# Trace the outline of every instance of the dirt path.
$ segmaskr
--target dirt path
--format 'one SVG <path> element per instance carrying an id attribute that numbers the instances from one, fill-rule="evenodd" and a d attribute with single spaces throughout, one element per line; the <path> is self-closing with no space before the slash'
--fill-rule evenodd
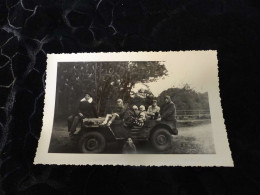
<path id="1" fill-rule="evenodd" d="M 204 154 L 215 153 L 214 145 L 213 141 L 211 125 L 210 123 L 208 124 L 204 124 L 196 126 L 182 127 L 178 128 L 179 130 L 179 136 L 173 136 L 173 145 L 171 149 L 166 153 L 177 154 Z M 77 146 L 70 141 L 68 130 L 67 132 L 66 124 L 59 123 L 54 126 L 54 128 L 50 145 L 49 152 L 58 153 L 78 153 Z M 141 153 L 155 153 L 151 145 L 147 142 L 137 143 L 136 142 L 136 146 L 140 154 Z M 121 150 L 116 143 L 114 144 L 110 144 L 107 148 L 106 153 L 121 153 Z"/>
<path id="2" fill-rule="evenodd" d="M 190 154 L 197 154 L 199 153 L 204 154 L 215 153 L 214 144 L 212 134 L 211 124 L 205 124 L 201 125 L 192 127 L 183 127 L 179 128 L 179 135 L 173 137 L 173 148 L 171 153 L 185 154 L 189 153 Z"/>

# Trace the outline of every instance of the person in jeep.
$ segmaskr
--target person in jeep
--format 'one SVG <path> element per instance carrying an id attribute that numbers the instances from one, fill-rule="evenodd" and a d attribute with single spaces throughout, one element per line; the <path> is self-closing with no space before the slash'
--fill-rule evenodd
<path id="1" fill-rule="evenodd" d="M 157 104 L 157 100 L 155 99 L 152 101 L 152 105 L 149 106 L 147 110 L 147 115 L 150 119 L 155 120 L 160 119 L 160 108 Z"/>
<path id="2" fill-rule="evenodd" d="M 112 114 L 107 114 L 105 119 L 101 125 L 105 125 L 110 126 L 112 123 L 116 118 L 121 119 L 122 119 L 126 110 L 122 99 L 117 99 L 117 102 L 115 108 L 113 110 Z"/>
<path id="3" fill-rule="evenodd" d="M 135 104 L 133 107 L 134 112 L 133 119 L 134 117 L 133 121 L 132 126 L 141 127 L 143 126 L 145 121 L 146 121 L 146 113 L 145 108 L 142 104 L 139 108 L 139 111 L 138 108 Z"/>
<path id="4" fill-rule="evenodd" d="M 172 121 L 176 129 L 176 109 L 175 105 L 171 99 L 170 96 L 166 95 L 164 99 L 165 103 L 164 104 L 161 108 L 160 113 L 162 122 L 163 121 Z"/>
<path id="5" fill-rule="evenodd" d="M 166 151 L 172 147 L 173 139 L 172 135 L 177 135 L 178 131 L 175 124 L 175 112 L 176 112 L 174 103 L 171 100 L 169 96 L 165 96 L 165 104 L 161 108 L 161 112 L 162 120 L 150 120 L 152 119 L 145 120 L 145 107 L 140 105 L 140 111 L 135 104 L 131 109 L 129 105 L 125 105 L 127 108 L 123 115 L 119 118 L 112 123 L 111 126 L 103 125 L 104 117 L 97 119 L 91 119 L 84 121 L 81 130 L 78 134 L 77 141 L 78 146 L 80 151 L 84 153 L 100 153 L 104 152 L 106 147 L 111 143 L 117 142 L 121 148 L 122 145 L 124 153 L 135 153 L 137 149 L 134 146 L 135 142 L 144 141 L 149 141 L 155 150 L 162 152 Z M 117 112 L 113 111 L 116 120 L 117 115 L 120 117 L 121 109 L 118 108 Z M 119 100 L 117 105 L 121 105 L 121 100 Z"/>
<path id="6" fill-rule="evenodd" d="M 90 93 L 86 93 L 85 97 L 82 99 L 81 100 L 78 107 L 77 113 L 68 117 L 68 129 L 70 133 L 70 136 L 72 136 L 76 130 L 77 125 L 85 118 L 95 118 L 99 117 L 97 115 L 96 104 L 93 99 Z"/>

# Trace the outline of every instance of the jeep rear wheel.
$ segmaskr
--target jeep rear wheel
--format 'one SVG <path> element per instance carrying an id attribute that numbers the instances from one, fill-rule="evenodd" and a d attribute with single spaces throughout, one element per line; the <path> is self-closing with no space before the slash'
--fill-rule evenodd
<path id="1" fill-rule="evenodd" d="M 152 133 L 150 141 L 157 151 L 164 151 L 168 149 L 172 146 L 172 137 L 168 130 L 163 128 L 158 128 Z"/>
<path id="2" fill-rule="evenodd" d="M 97 132 L 87 132 L 87 133 L 83 135 L 80 139 L 79 144 L 79 148 L 82 153 L 100 153 L 104 151 L 106 146 L 106 141 L 104 137 L 101 133 Z"/>

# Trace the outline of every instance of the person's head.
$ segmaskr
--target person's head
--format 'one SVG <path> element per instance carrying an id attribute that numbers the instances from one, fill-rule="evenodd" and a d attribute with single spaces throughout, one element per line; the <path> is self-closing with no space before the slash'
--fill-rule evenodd
<path id="1" fill-rule="evenodd" d="M 152 102 L 152 106 L 156 106 L 157 104 L 157 100 L 153 100 Z"/>
<path id="2" fill-rule="evenodd" d="M 145 106 L 141 105 L 139 108 L 140 111 L 145 111 Z"/>
<path id="3" fill-rule="evenodd" d="M 124 105 L 123 104 L 123 100 L 121 99 L 117 99 L 117 101 L 116 101 L 118 106 Z"/>
<path id="4" fill-rule="evenodd" d="M 166 95 L 164 99 L 165 103 L 167 103 L 171 102 L 171 100 L 170 96 L 168 96 L 167 94 L 167 97 Z"/>
<path id="5" fill-rule="evenodd" d="M 132 143 L 133 142 L 131 138 L 129 138 L 128 137 L 127 142 Z"/>
<path id="6" fill-rule="evenodd" d="M 134 112 L 138 112 L 138 108 L 135 104 L 132 108 Z"/>
<path id="7" fill-rule="evenodd" d="M 85 94 L 85 99 L 88 100 L 93 97 L 88 93 Z"/>

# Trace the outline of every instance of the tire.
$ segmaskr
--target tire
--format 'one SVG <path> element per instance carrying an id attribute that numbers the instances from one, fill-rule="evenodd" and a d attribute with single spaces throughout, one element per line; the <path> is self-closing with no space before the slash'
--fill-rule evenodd
<path id="1" fill-rule="evenodd" d="M 168 130 L 163 128 L 158 128 L 152 133 L 150 141 L 154 148 L 158 151 L 164 151 L 168 149 L 172 146 L 172 137 Z"/>
<path id="2" fill-rule="evenodd" d="M 105 149 L 106 145 L 106 141 L 104 136 L 101 133 L 97 132 L 87 132 L 80 138 L 79 143 L 79 148 L 80 152 L 85 153 L 102 153 Z"/>

